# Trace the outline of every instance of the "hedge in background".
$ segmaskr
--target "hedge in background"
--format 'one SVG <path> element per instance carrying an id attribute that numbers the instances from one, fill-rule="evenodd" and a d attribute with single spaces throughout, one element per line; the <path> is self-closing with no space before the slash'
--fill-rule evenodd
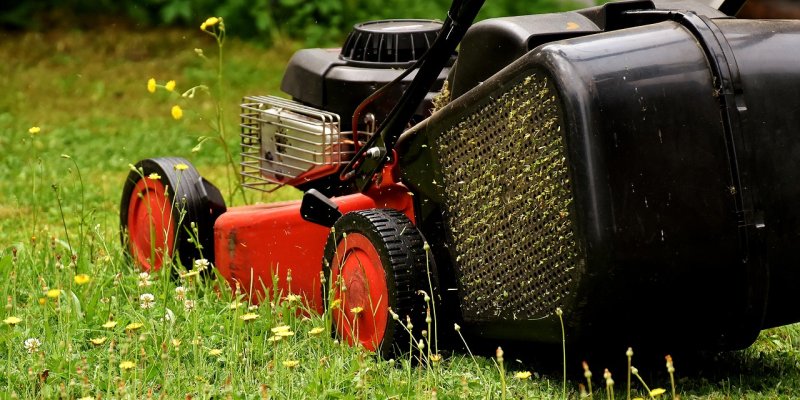
<path id="1" fill-rule="evenodd" d="M 224 17 L 230 34 L 262 40 L 269 43 L 276 38 L 284 35 L 305 40 L 308 45 L 329 45 L 338 43 L 356 22 L 386 18 L 443 18 L 451 0 L 388 1 L 384 0 L 146 0 L 35 0 L 8 4 L 0 4 L 0 26 L 5 28 L 42 30 L 62 26 L 89 28 L 98 23 L 96 16 L 122 18 L 140 26 L 193 26 L 211 15 Z M 510 15 L 518 15 L 567 10 L 577 8 L 577 4 L 572 0 L 487 0 L 478 18 L 485 18 Z"/>

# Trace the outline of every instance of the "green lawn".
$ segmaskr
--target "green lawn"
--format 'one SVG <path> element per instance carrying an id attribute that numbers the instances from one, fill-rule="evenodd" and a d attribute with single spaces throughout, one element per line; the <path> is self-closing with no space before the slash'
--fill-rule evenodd
<path id="1" fill-rule="evenodd" d="M 100 28 L 87 32 L 65 30 L 43 33 L 0 33 L 0 156 L 0 289 L 5 306 L 0 327 L 0 398 L 84 398 L 348 398 L 550 398 L 562 396 L 561 357 L 533 363 L 530 355 L 520 362 L 522 349 L 506 348 L 503 379 L 493 359 L 457 353 L 434 363 L 432 345 L 396 360 L 379 360 L 364 351 L 339 344 L 314 328 L 328 328 L 325 316 L 297 316 L 298 303 L 280 296 L 254 310 L 237 306 L 221 280 L 170 279 L 157 273 L 145 280 L 124 261 L 118 241 L 118 210 L 122 185 L 132 163 L 145 157 L 185 156 L 226 193 L 230 190 L 222 148 L 209 142 L 197 154 L 191 151 L 200 135 L 211 135 L 216 102 L 209 95 L 199 94 L 193 99 L 181 99 L 178 94 L 194 85 L 214 83 L 215 42 L 199 31 Z M 689 365 L 676 358 L 677 389 L 683 399 L 794 398 L 800 395 L 800 328 L 793 326 L 765 332 L 753 347 L 745 351 L 703 356 Z M 239 99 L 249 94 L 276 94 L 283 67 L 297 45 L 288 41 L 270 49 L 232 39 L 226 43 L 224 108 L 229 147 L 236 152 Z M 651 387 L 670 389 L 669 377 L 660 362 L 641 373 Z M 577 398 L 581 364 L 569 362 L 568 396 Z M 151 76 L 161 84 L 175 79 L 177 91 L 148 93 L 146 83 Z M 602 365 L 592 365 L 595 398 L 605 398 Z M 616 398 L 626 398 L 625 370 L 614 371 Z M 269 201 L 297 197 L 297 192 L 286 190 L 271 196 L 251 194 L 253 201 Z M 670 321 L 654 318 L 653 326 L 627 329 L 671 329 Z M 181 104 L 185 116 L 177 122 L 169 114 L 173 104 Z M 273 329 L 281 326 L 292 333 L 275 342 Z M 636 354 L 633 359 L 660 359 L 664 355 Z M 515 379 L 516 372 L 533 371 L 531 378 Z M 69 244 L 79 252 L 77 260 L 70 260 Z M 494 349 L 494 343 L 469 343 L 473 346 Z M 211 61 L 198 57 L 193 49 L 201 48 Z M 633 379 L 636 396 L 646 395 Z M 42 130 L 33 136 L 28 129 L 36 125 Z M 175 291 L 178 285 L 186 289 L 185 295 Z"/>

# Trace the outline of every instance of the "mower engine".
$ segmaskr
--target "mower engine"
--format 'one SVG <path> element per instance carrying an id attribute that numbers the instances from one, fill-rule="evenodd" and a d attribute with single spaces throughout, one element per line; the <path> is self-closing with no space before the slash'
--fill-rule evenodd
<path id="1" fill-rule="evenodd" d="M 284 185 L 292 185 L 302 189 L 315 188 L 330 196 L 343 194 L 349 191 L 335 182 L 339 178 L 324 179 L 338 172 L 341 166 L 349 162 L 358 143 L 365 143 L 402 94 L 414 75 L 400 76 L 428 51 L 442 25 L 441 22 L 426 20 L 389 20 L 363 23 L 356 25 L 341 49 L 307 49 L 298 51 L 289 62 L 281 87 L 293 100 L 267 96 L 246 97 L 242 105 L 242 176 L 246 187 L 269 191 Z M 354 138 L 352 120 L 339 118 L 353 115 L 358 105 L 378 90 L 399 77 L 401 81 L 387 90 L 380 101 L 369 104 L 361 113 L 363 119 L 356 122 L 356 128 L 362 132 Z M 433 97 L 441 88 L 449 70 L 449 64 L 441 72 L 427 99 L 418 108 L 415 118 L 417 122 L 430 115 Z"/>

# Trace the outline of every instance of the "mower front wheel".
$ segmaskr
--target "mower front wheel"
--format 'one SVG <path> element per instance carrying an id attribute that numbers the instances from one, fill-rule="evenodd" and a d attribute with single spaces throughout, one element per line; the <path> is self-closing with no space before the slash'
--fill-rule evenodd
<path id="1" fill-rule="evenodd" d="M 426 259 L 422 235 L 409 219 L 400 211 L 385 209 L 355 211 L 344 215 L 334 225 L 325 248 L 323 267 L 327 281 L 323 288 L 323 298 L 332 317 L 336 334 L 351 344 L 358 344 L 387 358 L 408 349 L 409 336 L 405 326 L 405 317 L 409 316 L 415 326 L 420 327 L 424 324 L 425 306 L 421 297 L 414 295 L 425 269 Z M 393 321 L 389 309 L 401 317 L 402 321 Z"/>
<path id="2" fill-rule="evenodd" d="M 169 260 L 180 261 L 186 269 L 192 269 L 194 260 L 204 258 L 213 261 L 213 224 L 217 216 L 224 211 L 224 201 L 216 188 L 201 177 L 193 165 L 183 158 L 171 157 L 147 159 L 138 162 L 125 181 L 120 208 L 121 239 L 123 247 L 135 266 L 144 271 L 157 271 Z"/>

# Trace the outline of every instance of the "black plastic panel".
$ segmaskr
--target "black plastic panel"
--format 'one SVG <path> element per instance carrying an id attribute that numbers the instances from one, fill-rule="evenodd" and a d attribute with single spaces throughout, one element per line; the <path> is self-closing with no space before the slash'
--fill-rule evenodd
<path id="1" fill-rule="evenodd" d="M 799 189 L 800 171 L 794 160 L 800 158 L 800 118 L 796 111 L 800 98 L 800 22 L 761 22 L 703 18 L 691 13 L 668 12 L 626 17 L 634 21 L 665 21 L 556 42 L 536 48 L 457 99 L 401 138 L 398 144 L 403 178 L 415 194 L 419 225 L 434 248 L 447 300 L 458 304 L 468 292 L 458 234 L 454 233 L 447 176 L 462 167 L 440 149 L 452 131 L 493 103 L 507 112 L 492 116 L 497 124 L 507 123 L 519 110 L 497 103 L 520 82 L 531 77 L 547 77 L 557 90 L 563 120 L 563 150 L 569 163 L 573 212 L 570 216 L 578 248 L 585 250 L 580 268 L 575 269 L 569 295 L 560 297 L 570 341 L 637 344 L 647 342 L 667 349 L 706 348 L 740 348 L 751 343 L 761 328 L 800 320 L 792 301 L 793 289 L 800 281 L 800 256 L 793 253 L 800 235 Z M 493 313 L 474 312 L 463 304 L 451 308 L 460 310 L 466 328 L 485 336 L 557 342 L 560 338 L 557 317 L 533 304 L 527 313 L 514 310 L 519 318 L 509 317 L 502 308 Z M 503 158 L 498 133 L 488 128 L 464 146 L 487 147 L 473 163 L 505 163 L 510 169 L 519 159 Z M 505 187 L 511 183 L 503 171 L 491 176 L 478 175 L 463 185 Z M 499 220 L 495 234 L 483 233 L 480 239 L 495 241 L 499 247 L 515 245 Z M 639 331 L 654 319 L 668 321 L 673 329 Z M 537 160 L 538 147 L 529 146 L 523 136 L 515 140 Z M 519 267 L 538 263 L 535 256 L 507 269 L 515 276 Z M 513 297 L 519 285 L 500 282 Z M 507 219 L 525 218 L 512 210 Z M 523 135 L 511 129 L 504 135 Z M 532 229 L 531 234 L 552 235 Z M 486 268 L 506 268 L 501 263 Z"/>
<path id="2" fill-rule="evenodd" d="M 288 65 L 280 89 L 302 103 L 338 114 L 342 119 L 342 130 L 351 130 L 351 118 L 354 110 L 361 102 L 381 87 L 393 80 L 402 73 L 402 69 L 384 67 L 362 63 L 351 63 L 341 60 L 338 49 L 304 49 L 295 53 Z M 378 101 L 365 110 L 363 114 L 374 113 L 380 122 L 400 97 L 407 86 L 415 76 L 415 72 L 411 72 L 401 83 L 390 90 Z M 440 75 L 432 90 L 434 92 L 440 90 L 450 68 L 446 68 Z M 418 116 L 427 117 L 432 106 L 431 102 L 425 102 L 417 111 Z"/>

